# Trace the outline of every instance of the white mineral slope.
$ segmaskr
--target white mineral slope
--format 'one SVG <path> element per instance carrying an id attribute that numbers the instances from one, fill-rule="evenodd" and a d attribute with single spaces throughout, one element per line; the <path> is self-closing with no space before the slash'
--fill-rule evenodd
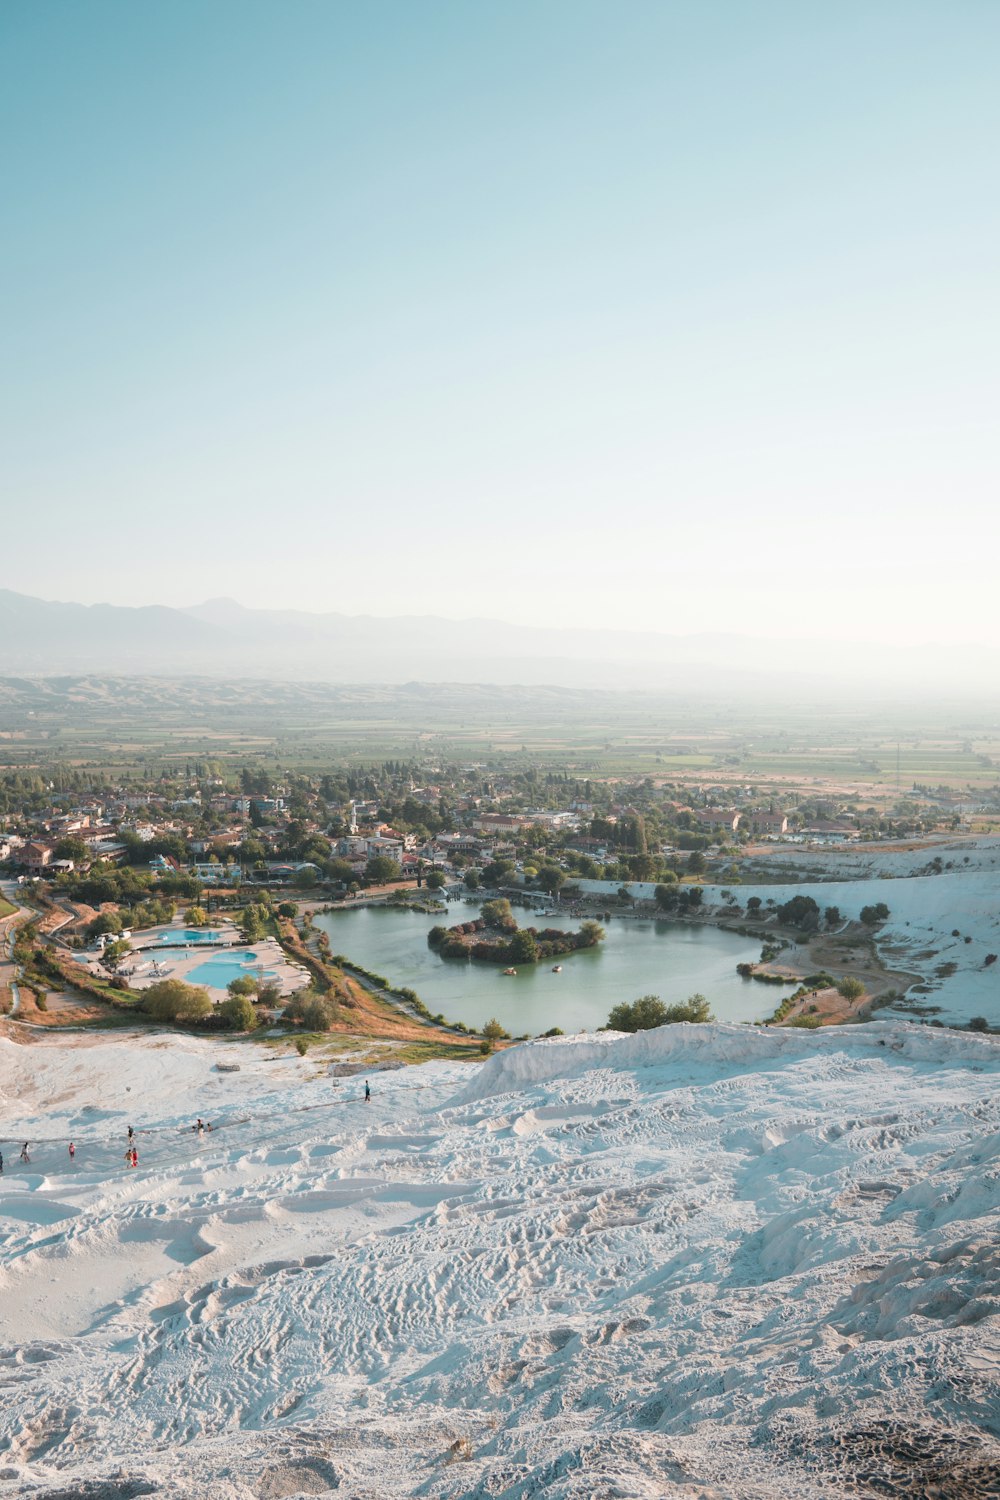
<path id="1" fill-rule="evenodd" d="M 512 1048 L 480 1066 L 436 1065 L 379 1076 L 369 1106 L 356 1079 L 336 1082 L 299 1060 L 249 1062 L 239 1075 L 213 1074 L 214 1044 L 157 1038 L 86 1047 L 0 1044 L 5 1175 L 0 1181 L 0 1492 L 57 1500 L 121 1500 L 134 1494 L 247 1500 L 297 1495 L 588 1500 L 718 1497 L 765 1500 L 894 1495 L 961 1500 L 1000 1493 L 1000 1048 L 989 1039 L 879 1022 L 817 1033 L 683 1025 L 629 1038 L 606 1034 Z M 138 1171 L 120 1161 L 128 1120 L 140 1125 Z M 188 1127 L 200 1112 L 216 1127 L 201 1140 Z M 23 1138 L 33 1141 L 30 1167 L 15 1160 Z M 79 1147 L 72 1169 L 65 1151 L 70 1127 Z"/>
<path id="2" fill-rule="evenodd" d="M 946 871 L 941 874 L 887 879 L 775 885 L 742 888 L 741 900 L 754 893 L 779 905 L 796 895 L 809 895 L 823 908 L 836 905 L 846 919 L 857 920 L 864 906 L 882 902 L 890 908 L 890 917 L 877 933 L 877 946 L 888 967 L 920 975 L 924 985 L 923 1002 L 934 1006 L 946 1024 L 964 1023 L 975 1016 L 985 1016 L 991 1025 L 1000 1026 L 1000 962 L 987 964 L 990 954 L 1000 954 L 1000 871 Z M 722 903 L 720 887 L 705 887 L 706 902 Z"/>

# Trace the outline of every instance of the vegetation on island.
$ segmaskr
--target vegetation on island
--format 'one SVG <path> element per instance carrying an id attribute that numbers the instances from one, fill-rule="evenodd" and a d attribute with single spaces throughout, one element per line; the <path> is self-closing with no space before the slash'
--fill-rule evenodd
<path id="1" fill-rule="evenodd" d="M 575 932 L 557 928 L 518 927 L 508 900 L 500 898 L 484 902 L 479 917 L 450 927 L 435 926 L 428 931 L 427 943 L 444 957 L 509 965 L 530 964 L 595 946 L 605 938 L 604 928 L 595 921 L 587 921 Z"/>

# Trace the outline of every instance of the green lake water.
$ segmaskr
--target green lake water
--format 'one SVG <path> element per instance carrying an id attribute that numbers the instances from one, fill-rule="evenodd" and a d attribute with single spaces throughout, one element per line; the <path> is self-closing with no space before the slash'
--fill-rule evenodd
<path id="1" fill-rule="evenodd" d="M 381 907 L 362 907 L 315 917 L 316 925 L 329 934 L 332 950 L 385 977 L 393 985 L 413 988 L 431 1011 L 478 1028 L 494 1016 L 513 1034 L 538 1033 L 556 1025 L 568 1032 L 593 1029 L 604 1024 L 613 1005 L 652 992 L 671 1004 L 699 991 L 708 997 L 717 1020 L 750 1021 L 766 1018 L 787 991 L 742 980 L 735 972 L 737 963 L 759 959 L 760 943 L 710 926 L 654 920 L 612 919 L 604 923 L 607 939 L 597 947 L 536 965 L 519 967 L 516 977 L 503 976 L 499 966 L 442 958 L 427 946 L 426 935 L 430 927 L 470 920 L 479 913 L 475 905 L 451 902 L 446 916 Z M 541 915 L 515 910 L 519 924 L 576 928 L 580 921 L 554 913 Z M 552 962 L 562 963 L 562 973 L 552 973 Z"/>

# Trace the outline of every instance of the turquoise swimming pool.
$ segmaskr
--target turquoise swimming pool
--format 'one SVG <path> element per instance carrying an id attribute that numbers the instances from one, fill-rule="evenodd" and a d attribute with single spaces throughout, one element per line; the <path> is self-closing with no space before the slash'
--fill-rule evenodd
<path id="1" fill-rule="evenodd" d="M 197 944 L 215 942 L 220 939 L 220 932 L 216 930 L 198 929 L 170 929 L 159 934 L 157 942 L 164 945 L 173 946 Z"/>
<path id="2" fill-rule="evenodd" d="M 214 955 L 185 975 L 186 982 L 224 990 L 233 979 L 245 976 L 261 978 L 261 967 L 258 963 L 258 955 L 253 951 L 236 949 Z M 275 978 L 273 971 L 263 970 L 263 978 Z"/>

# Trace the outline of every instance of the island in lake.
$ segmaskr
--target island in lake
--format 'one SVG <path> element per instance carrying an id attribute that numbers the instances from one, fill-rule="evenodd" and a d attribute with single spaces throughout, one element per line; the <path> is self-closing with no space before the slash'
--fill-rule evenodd
<path id="1" fill-rule="evenodd" d="M 606 937 L 603 927 L 595 921 L 587 921 L 575 932 L 557 928 L 519 928 L 507 899 L 484 901 L 479 918 L 448 927 L 434 926 L 428 933 L 428 944 L 445 957 L 509 965 L 517 963 L 530 964 L 553 957 L 596 946 Z"/>

